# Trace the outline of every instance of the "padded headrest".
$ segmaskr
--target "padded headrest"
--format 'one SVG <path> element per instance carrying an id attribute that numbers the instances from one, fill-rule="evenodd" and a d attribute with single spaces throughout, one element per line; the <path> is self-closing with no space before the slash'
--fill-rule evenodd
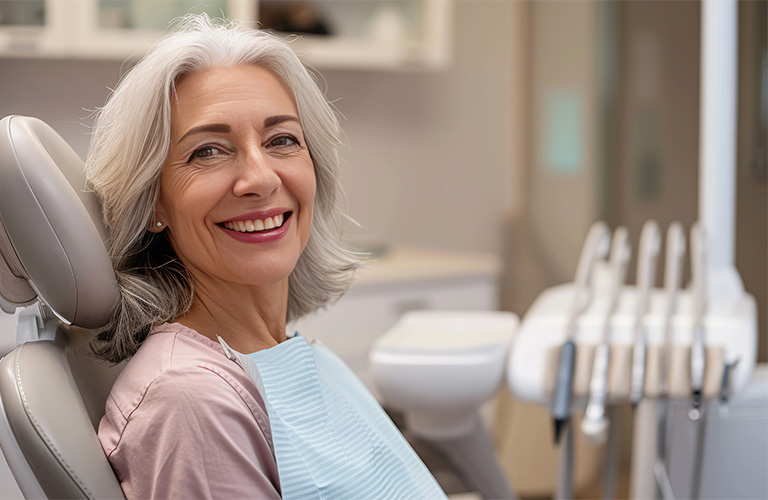
<path id="1" fill-rule="evenodd" d="M 39 119 L 19 116 L 9 116 L 0 120 L 0 297 L 17 306 L 28 304 L 39 298 L 53 310 L 55 314 L 68 323 L 87 328 L 97 328 L 109 322 L 118 297 L 117 281 L 106 248 L 107 230 L 103 227 L 100 205 L 94 193 L 87 190 L 83 161 L 53 129 Z"/>

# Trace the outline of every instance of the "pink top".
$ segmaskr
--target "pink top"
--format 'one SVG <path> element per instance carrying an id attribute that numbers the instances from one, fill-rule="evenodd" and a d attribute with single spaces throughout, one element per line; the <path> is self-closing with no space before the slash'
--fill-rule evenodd
<path id="1" fill-rule="evenodd" d="M 280 487 L 267 412 L 254 383 L 237 363 L 228 359 L 219 344 L 176 322 L 155 327 L 119 376 L 108 397 L 105 414 L 100 423 L 98 436 L 127 498 L 280 498 Z"/>

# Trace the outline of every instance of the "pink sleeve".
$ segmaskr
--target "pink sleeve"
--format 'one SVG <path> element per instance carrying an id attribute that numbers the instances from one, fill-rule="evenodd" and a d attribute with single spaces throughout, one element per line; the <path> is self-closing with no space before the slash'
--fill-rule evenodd
<path id="1" fill-rule="evenodd" d="M 126 419 L 124 430 L 109 458 L 117 472 L 127 498 L 280 498 L 278 476 L 269 441 L 254 415 L 253 401 L 247 403 L 243 396 L 244 390 L 225 375 L 200 367 L 165 370 L 148 388 L 141 402 Z"/>

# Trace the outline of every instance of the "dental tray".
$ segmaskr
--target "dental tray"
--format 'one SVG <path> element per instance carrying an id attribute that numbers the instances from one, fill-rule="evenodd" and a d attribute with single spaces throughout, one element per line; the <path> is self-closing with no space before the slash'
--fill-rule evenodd
<path id="1" fill-rule="evenodd" d="M 551 404 L 560 348 L 565 341 L 568 311 L 574 295 L 573 283 L 548 289 L 540 295 L 523 319 L 514 340 L 507 368 L 507 380 L 510 390 L 519 399 L 547 406 Z M 730 373 L 726 390 L 728 394 L 736 392 L 746 386 L 755 367 L 757 343 L 756 304 L 752 295 L 744 294 L 738 298 L 709 304 L 703 321 L 706 350 L 706 360 L 703 389 L 704 397 L 721 397 L 724 365 L 737 362 Z M 613 402 L 629 399 L 638 292 L 636 287 L 624 286 L 615 312 L 610 319 L 610 360 L 608 370 L 608 397 Z M 573 382 L 573 407 L 583 408 L 586 402 L 595 350 L 601 340 L 609 298 L 598 292 L 585 312 L 577 318 L 574 339 L 577 348 Z M 687 398 L 691 395 L 690 372 L 690 353 L 694 330 L 694 308 L 692 292 L 685 290 L 678 294 L 676 311 L 671 320 L 671 345 L 668 368 L 670 398 Z M 661 288 L 650 291 L 648 310 L 643 319 L 647 334 L 647 345 L 643 397 L 659 397 L 659 363 L 664 334 L 665 294 Z"/>

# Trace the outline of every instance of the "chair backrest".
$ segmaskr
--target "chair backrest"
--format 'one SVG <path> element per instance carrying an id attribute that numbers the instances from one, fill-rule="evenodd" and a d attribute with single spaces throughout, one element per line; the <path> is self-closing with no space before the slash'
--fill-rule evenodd
<path id="1" fill-rule="evenodd" d="M 27 306 L 39 300 L 50 308 L 58 319 L 49 319 L 41 329 L 40 340 L 20 345 L 0 361 L 0 447 L 23 495 L 32 498 L 119 498 L 124 495 L 97 439 L 96 431 L 109 390 L 122 366 L 100 362 L 88 353 L 88 344 L 94 329 L 104 325 L 111 316 L 118 296 L 116 280 L 105 246 L 107 233 L 102 224 L 99 204 L 94 194 L 86 190 L 83 162 L 59 135 L 39 119 L 11 115 L 0 121 L 0 296 L 5 302 L 18 306 Z M 13 335 L 17 333 L 4 331 L 0 335 Z"/>

